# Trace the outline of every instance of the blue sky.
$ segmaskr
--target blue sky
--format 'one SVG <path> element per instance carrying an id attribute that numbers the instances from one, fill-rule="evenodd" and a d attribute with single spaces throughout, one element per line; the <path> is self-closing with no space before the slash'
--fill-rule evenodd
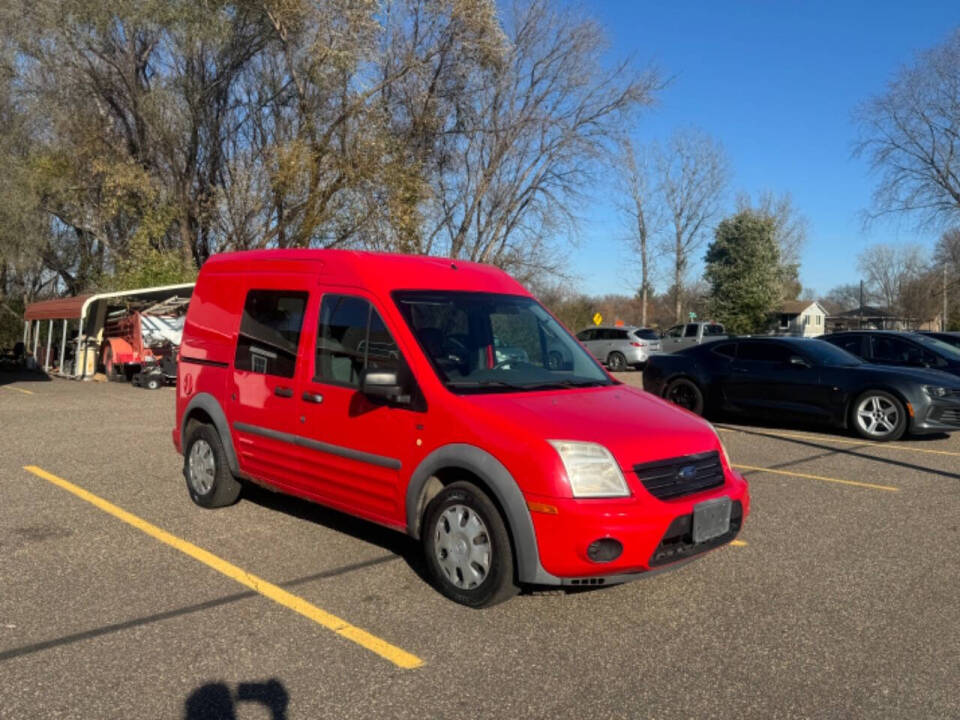
<path id="1" fill-rule="evenodd" d="M 607 27 L 614 57 L 632 56 L 640 66 L 651 62 L 673 79 L 654 108 L 643 112 L 633 134 L 638 142 L 667 138 L 675 128 L 697 125 L 721 141 L 729 158 L 733 176 L 726 207 L 732 208 L 735 192 L 788 191 L 810 225 L 800 274 L 803 285 L 823 294 L 838 284 L 857 282 L 856 257 L 864 248 L 877 242 L 934 244 L 935 233 L 915 231 L 909 219 L 879 223 L 864 230 L 861 212 L 869 206 L 875 179 L 864 161 L 850 157 L 857 130 L 850 115 L 858 103 L 877 93 L 900 67 L 913 61 L 917 52 L 941 42 L 960 21 L 960 2 L 930 0 L 849 2 L 663 0 L 659 2 L 616 0 L 581 0 L 583 6 Z M 612 194 L 601 184 L 591 207 L 583 212 L 579 247 L 570 256 L 579 289 L 590 294 L 632 293 L 640 283 L 630 269 L 624 222 L 612 204 L 602 199 Z M 660 291 L 668 285 L 665 274 L 657 284 Z"/>

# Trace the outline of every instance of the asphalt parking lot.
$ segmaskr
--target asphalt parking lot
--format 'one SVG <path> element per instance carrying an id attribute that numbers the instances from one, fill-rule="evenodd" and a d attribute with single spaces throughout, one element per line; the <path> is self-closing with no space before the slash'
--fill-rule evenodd
<path id="1" fill-rule="evenodd" d="M 957 718 L 960 708 L 960 435 L 906 440 L 883 446 L 838 433 L 803 428 L 717 424 L 731 457 L 751 481 L 752 512 L 737 545 L 720 549 L 672 573 L 592 592 L 525 594 L 490 610 L 472 611 L 445 600 L 424 581 L 415 544 L 399 534 L 263 490 L 252 490 L 234 507 L 209 512 L 190 503 L 172 443 L 174 389 L 147 391 L 120 384 L 19 381 L 0 374 L 0 718 Z"/>

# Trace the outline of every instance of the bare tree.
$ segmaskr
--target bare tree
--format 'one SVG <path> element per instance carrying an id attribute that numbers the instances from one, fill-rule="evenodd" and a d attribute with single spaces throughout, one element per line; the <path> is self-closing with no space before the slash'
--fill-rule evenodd
<path id="1" fill-rule="evenodd" d="M 779 196 L 770 191 L 765 191 L 759 194 L 755 204 L 748 193 L 739 193 L 736 204 L 738 211 L 750 210 L 773 220 L 775 239 L 779 247 L 782 284 L 782 298 L 788 300 L 798 297 L 803 291 L 799 278 L 799 270 L 801 262 L 801 254 L 807 238 L 808 221 L 795 207 L 790 193 L 784 193 Z"/>
<path id="2" fill-rule="evenodd" d="M 893 213 L 911 213 L 923 224 L 938 226 L 956 221 L 960 216 L 960 29 L 956 29 L 942 44 L 919 55 L 911 66 L 903 68 L 890 82 L 884 92 L 865 103 L 855 113 L 860 126 L 860 137 L 855 147 L 855 155 L 866 157 L 879 178 L 868 218 Z"/>
<path id="3" fill-rule="evenodd" d="M 607 65 L 604 56 L 606 41 L 600 25 L 568 8 L 558 8 L 546 0 L 518 0 L 505 12 L 504 29 L 507 40 L 503 56 L 483 73 L 463 81 L 478 85 L 476 92 L 459 94 L 444 122 L 446 142 L 430 175 L 430 193 L 426 208 L 427 220 L 422 250 L 497 264 L 524 278 L 536 271 L 556 271 L 562 259 L 554 239 L 575 227 L 577 204 L 583 202 L 599 160 L 607 158 L 613 136 L 636 109 L 649 104 L 661 81 L 653 71 L 635 71 L 625 62 Z"/>
<path id="4" fill-rule="evenodd" d="M 669 228 L 662 244 L 664 250 L 673 256 L 674 281 L 673 286 L 675 321 L 682 322 L 683 289 L 690 258 L 703 244 L 709 233 L 711 221 L 719 211 L 728 180 L 729 171 L 725 154 L 720 144 L 702 131 L 694 129 L 676 132 L 665 146 L 654 145 L 651 151 L 657 180 L 656 190 Z"/>
<path id="5" fill-rule="evenodd" d="M 853 284 L 846 284 L 834 287 L 825 295 L 824 300 L 829 306 L 831 311 L 845 311 L 860 307 L 860 285 L 855 283 Z M 868 288 L 864 288 L 864 294 L 863 301 L 865 305 L 875 301 Z"/>
<path id="6" fill-rule="evenodd" d="M 858 268 L 864 275 L 872 293 L 877 296 L 887 309 L 901 310 L 901 296 L 904 286 L 922 275 L 927 268 L 927 264 L 924 249 L 917 245 L 896 246 L 885 244 L 879 244 L 867 248 L 858 256 Z"/>
<path id="7" fill-rule="evenodd" d="M 629 247 L 639 261 L 641 276 L 639 293 L 641 307 L 640 312 L 640 324 L 646 328 L 648 321 L 648 301 L 651 290 L 650 272 L 651 273 L 650 243 L 660 230 L 662 219 L 662 214 L 653 190 L 653 184 L 643 149 L 637 150 L 629 139 L 623 139 L 622 146 L 620 172 L 623 198 L 619 206 L 629 222 Z"/>

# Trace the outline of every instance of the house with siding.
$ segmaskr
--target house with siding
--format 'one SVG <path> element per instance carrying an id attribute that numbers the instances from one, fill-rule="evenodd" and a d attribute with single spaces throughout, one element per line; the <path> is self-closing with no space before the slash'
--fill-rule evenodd
<path id="1" fill-rule="evenodd" d="M 799 301 L 785 301 L 774 313 L 776 321 L 773 329 L 775 334 L 784 336 L 807 337 L 815 337 L 826 333 L 826 324 L 827 310 L 817 301 Z"/>

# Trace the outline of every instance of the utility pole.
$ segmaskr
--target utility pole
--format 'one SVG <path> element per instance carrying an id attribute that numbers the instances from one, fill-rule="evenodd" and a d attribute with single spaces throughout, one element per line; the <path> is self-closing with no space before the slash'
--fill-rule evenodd
<path id="1" fill-rule="evenodd" d="M 942 296 L 943 303 L 941 327 L 941 331 L 945 332 L 947 330 L 948 316 L 948 282 L 947 263 L 944 261 L 943 270 L 943 279 Z"/>
<path id="2" fill-rule="evenodd" d="M 864 299 L 864 286 L 862 278 L 860 281 L 859 294 L 859 309 L 860 313 L 859 324 L 859 329 L 863 329 L 863 321 Z"/>

